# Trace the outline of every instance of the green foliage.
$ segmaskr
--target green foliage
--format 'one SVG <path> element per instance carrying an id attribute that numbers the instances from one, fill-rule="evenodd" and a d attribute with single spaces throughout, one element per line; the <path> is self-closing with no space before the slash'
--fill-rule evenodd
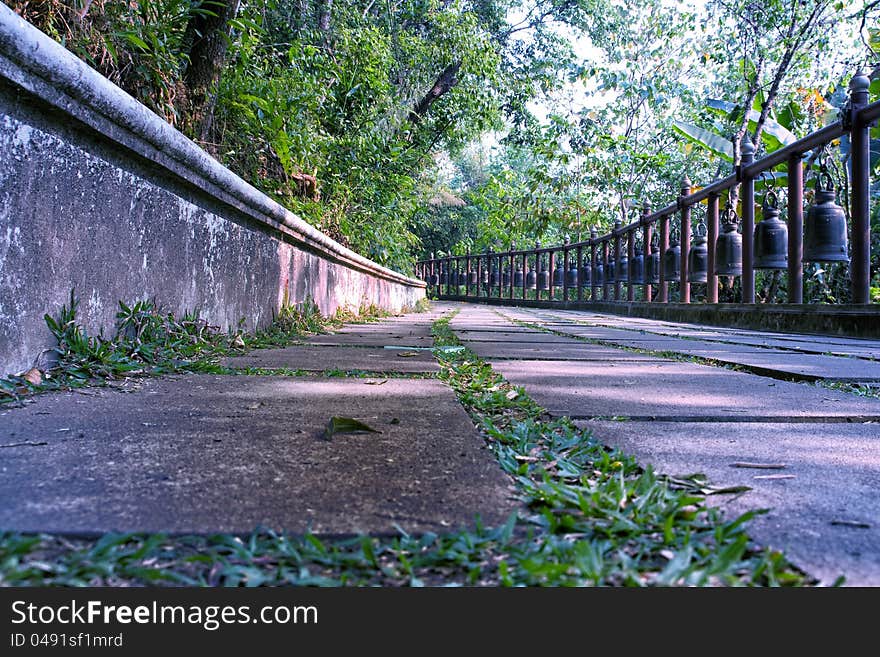
<path id="1" fill-rule="evenodd" d="M 0 379 L 0 403 L 16 401 L 28 394 L 105 382 L 123 377 L 185 371 L 204 372 L 224 372 L 218 364 L 220 358 L 254 348 L 287 346 L 307 334 L 320 333 L 348 322 L 368 322 L 388 314 L 372 305 L 364 305 L 356 313 L 341 307 L 331 317 L 325 317 L 310 298 L 296 305 L 285 300 L 269 326 L 250 334 L 238 330 L 225 333 L 210 325 L 194 311 L 177 318 L 148 299 L 128 305 L 120 300 L 115 335 L 111 338 L 90 336 L 77 320 L 78 301 L 72 290 L 69 302 L 54 316 L 46 315 L 45 320 L 58 345 L 52 350 L 56 356 L 51 367 L 39 373 L 40 381 L 30 380 L 24 374 Z"/>

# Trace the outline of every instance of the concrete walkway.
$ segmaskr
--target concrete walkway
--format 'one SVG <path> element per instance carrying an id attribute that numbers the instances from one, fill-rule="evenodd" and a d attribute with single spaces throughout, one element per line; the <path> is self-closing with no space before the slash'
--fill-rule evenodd
<path id="1" fill-rule="evenodd" d="M 458 304 L 435 304 L 433 310 L 315 336 L 285 349 L 258 350 L 225 362 L 242 373 L 234 375 L 192 375 L 128 380 L 109 387 L 37 396 L 23 407 L 0 410 L 0 530 L 92 535 L 110 531 L 157 531 L 175 533 L 249 532 L 260 526 L 291 532 L 313 531 L 324 535 L 440 531 L 471 525 L 478 514 L 486 525 L 500 524 L 517 505 L 510 479 L 502 472 L 450 389 L 437 380 L 430 328 L 436 317 L 457 307 L 451 326 L 464 343 L 555 415 L 570 417 L 604 441 L 671 475 L 705 473 L 715 485 L 751 486 L 746 494 L 712 498 L 731 516 L 756 508 L 771 509 L 752 523 L 750 533 L 761 544 L 782 548 L 803 569 L 829 583 L 842 574 L 850 584 L 880 586 L 880 400 L 837 391 L 797 380 L 878 381 L 880 342 L 773 334 L 637 320 L 588 313 Z M 324 435 L 332 416 L 356 418 L 378 432 Z M 675 354 L 700 357 L 684 363 Z M 717 364 L 737 363 L 738 372 Z"/>
<path id="2" fill-rule="evenodd" d="M 0 410 L 0 530 L 42 531 L 92 536 L 109 531 L 189 533 L 248 533 L 260 526 L 296 533 L 308 530 L 325 535 L 442 531 L 473 525 L 477 515 L 488 525 L 501 524 L 515 507 L 512 487 L 449 387 L 432 377 L 439 369 L 431 352 L 413 349 L 431 346 L 430 327 L 443 308 L 428 313 L 407 315 L 372 324 L 351 326 L 336 334 L 316 336 L 302 346 L 258 351 L 226 362 L 231 367 L 281 368 L 315 373 L 302 376 L 192 375 L 128 380 L 124 385 L 37 396 L 24 408 Z M 327 438 L 324 431 L 333 415 L 358 419 L 379 433 L 339 433 Z M 357 371 L 359 378 L 321 375 L 329 370 Z"/>
<path id="3" fill-rule="evenodd" d="M 793 380 L 877 381 L 880 375 L 880 341 L 769 334 L 575 312 L 463 305 L 451 325 L 464 342 L 511 382 L 523 386 L 536 401 L 557 416 L 569 416 L 608 445 L 618 447 L 661 472 L 673 475 L 704 473 L 716 485 L 752 487 L 746 494 L 713 498 L 731 516 L 756 508 L 771 509 L 751 523 L 750 533 L 758 542 L 782 549 L 803 568 L 827 584 L 844 574 L 851 585 L 880 585 L 880 399 L 863 397 Z M 740 372 L 699 362 L 672 360 L 674 353 L 739 365 Z M 775 467 L 741 467 L 749 464 Z"/>

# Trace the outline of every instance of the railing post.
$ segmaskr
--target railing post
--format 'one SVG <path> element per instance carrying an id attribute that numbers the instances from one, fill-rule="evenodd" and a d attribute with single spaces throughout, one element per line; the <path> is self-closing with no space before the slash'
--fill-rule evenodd
<path id="1" fill-rule="evenodd" d="M 746 173 L 746 167 L 753 162 L 756 149 L 749 136 L 744 134 L 741 145 L 741 166 L 740 170 L 741 186 L 743 267 L 742 279 L 742 302 L 748 304 L 755 304 L 754 252 L 753 248 L 755 207 L 754 202 L 754 179 Z"/>
<path id="2" fill-rule="evenodd" d="M 548 301 L 554 301 L 554 281 L 553 279 L 555 271 L 554 266 L 554 251 L 550 250 L 548 253 L 548 268 L 547 273 L 548 295 Z"/>
<path id="3" fill-rule="evenodd" d="M 583 263 L 583 247 L 581 242 L 579 241 L 576 250 L 576 255 L 577 259 L 576 270 L 577 274 L 576 278 L 577 288 L 577 302 L 583 302 L 583 281 L 582 277 Z M 577 238 L 580 240 L 580 233 Z"/>
<path id="4" fill-rule="evenodd" d="M 512 241 L 509 250 L 509 282 L 508 280 L 509 288 L 509 299 L 512 301 L 514 297 L 514 277 L 515 261 L 513 253 L 514 248 L 514 244 Z"/>
<path id="5" fill-rule="evenodd" d="M 562 300 L 567 303 L 568 300 L 568 286 L 569 264 L 569 252 L 568 247 L 570 243 L 570 238 L 566 235 L 564 239 L 563 258 L 562 264 L 563 266 L 562 290 L 563 288 Z"/>
<path id="6" fill-rule="evenodd" d="M 464 296 L 468 297 L 470 293 L 471 269 L 471 263 L 469 247 L 466 251 L 465 260 L 465 292 Z"/>
<path id="7" fill-rule="evenodd" d="M 719 197 L 717 193 L 712 193 L 708 196 L 706 217 L 707 225 L 707 245 L 708 249 L 707 260 L 707 302 L 713 304 L 718 303 L 718 281 L 715 273 L 716 269 L 715 256 L 715 245 L 717 240 L 719 227 Z"/>
<path id="8" fill-rule="evenodd" d="M 597 274 L 598 270 L 597 263 L 597 246 L 596 242 L 597 236 L 597 230 L 593 227 L 590 231 L 590 256 L 591 278 L 590 301 L 593 302 L 597 301 L 598 291 L 599 287 Z"/>
<path id="9" fill-rule="evenodd" d="M 603 302 L 609 301 L 611 287 L 609 280 L 608 267 L 609 269 L 609 256 L 610 246 L 608 241 L 606 238 L 602 243 L 603 279 Z"/>
<path id="10" fill-rule="evenodd" d="M 664 214 L 659 218 L 660 224 L 659 251 L 660 260 L 659 269 L 659 291 L 661 303 L 668 303 L 668 285 L 665 274 L 665 264 L 666 254 L 669 244 L 669 216 Z"/>
<path id="11" fill-rule="evenodd" d="M 477 264 L 476 268 L 477 276 L 477 282 L 475 295 L 478 299 L 481 295 L 481 291 L 483 287 L 482 275 L 483 271 L 482 265 L 483 259 L 480 255 L 477 255 Z"/>
<path id="12" fill-rule="evenodd" d="M 860 71 L 852 79 L 849 86 L 850 95 L 851 153 L 852 182 L 851 189 L 852 245 L 851 278 L 853 304 L 870 304 L 870 218 L 869 214 L 870 164 L 870 125 L 860 119 L 858 110 L 868 104 L 869 78 Z"/>
<path id="13" fill-rule="evenodd" d="M 644 282 L 643 287 L 645 302 L 652 302 L 652 286 L 648 277 L 648 263 L 652 253 L 651 241 L 653 237 L 653 233 L 652 224 L 647 221 L 647 217 L 651 214 L 651 207 L 649 202 L 645 201 L 643 205 L 641 218 L 642 226 L 642 235 L 644 260 L 643 261 Z"/>
<path id="14" fill-rule="evenodd" d="M 800 155 L 794 154 L 789 159 L 787 165 L 787 192 L 788 206 L 787 210 L 788 228 L 788 277 L 787 299 L 788 303 L 797 304 L 803 304 L 803 269 L 802 265 L 803 251 L 803 166 Z"/>
<path id="15" fill-rule="evenodd" d="M 521 297 L 524 301 L 527 297 L 527 291 L 528 287 L 527 282 L 527 264 L 528 252 L 524 251 L 522 255 L 522 272 L 523 278 L 522 293 Z"/>
<path id="16" fill-rule="evenodd" d="M 613 237 L 614 267 L 614 301 L 619 301 L 621 296 L 622 283 L 617 273 L 621 260 L 621 233 L 620 235 L 621 223 L 620 219 L 614 222 Z"/>
<path id="17" fill-rule="evenodd" d="M 681 193 L 679 204 L 681 209 L 680 214 L 681 227 L 680 228 L 680 247 L 681 251 L 680 264 L 680 303 L 690 303 L 690 292 L 689 273 L 688 269 L 691 233 L 691 205 L 686 203 L 686 197 L 690 195 L 692 185 L 690 180 L 686 174 L 682 182 Z"/>
<path id="18" fill-rule="evenodd" d="M 635 241 L 637 228 L 627 232 L 627 251 L 628 267 L 632 269 L 635 259 Z M 631 302 L 634 301 L 635 284 L 628 272 L 627 291 L 627 300 Z"/>

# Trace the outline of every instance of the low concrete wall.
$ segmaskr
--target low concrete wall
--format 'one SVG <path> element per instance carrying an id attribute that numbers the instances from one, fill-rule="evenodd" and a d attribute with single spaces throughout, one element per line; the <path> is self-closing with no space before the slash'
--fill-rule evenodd
<path id="1" fill-rule="evenodd" d="M 198 308 L 207 320 L 226 329 L 244 319 L 248 330 L 267 324 L 286 296 L 292 303 L 312 298 L 324 313 L 368 303 L 395 311 L 424 299 L 424 284 L 378 265 L 336 243 L 230 172 L 158 117 L 0 3 L 0 376 L 28 368 L 41 351 L 53 345 L 43 315 L 56 312 L 74 289 L 80 300 L 80 318 L 90 332 L 113 332 L 117 302 L 153 298 L 177 313 Z"/>
<path id="2" fill-rule="evenodd" d="M 439 299 L 513 306 L 563 310 L 578 310 L 668 321 L 772 331 L 870 338 L 880 338 L 880 306 L 875 305 L 761 304 L 757 305 L 739 304 L 701 304 L 626 302 L 588 302 L 484 298 L 469 296 L 442 294 Z"/>

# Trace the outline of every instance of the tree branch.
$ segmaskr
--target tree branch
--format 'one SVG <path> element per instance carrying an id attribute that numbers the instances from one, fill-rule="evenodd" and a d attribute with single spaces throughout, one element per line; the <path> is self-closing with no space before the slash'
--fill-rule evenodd
<path id="1" fill-rule="evenodd" d="M 454 87 L 458 82 L 457 76 L 463 62 L 459 61 L 448 65 L 438 77 L 434 84 L 428 92 L 413 108 L 409 114 L 409 120 L 414 124 L 418 125 L 427 113 L 432 104 Z"/>

